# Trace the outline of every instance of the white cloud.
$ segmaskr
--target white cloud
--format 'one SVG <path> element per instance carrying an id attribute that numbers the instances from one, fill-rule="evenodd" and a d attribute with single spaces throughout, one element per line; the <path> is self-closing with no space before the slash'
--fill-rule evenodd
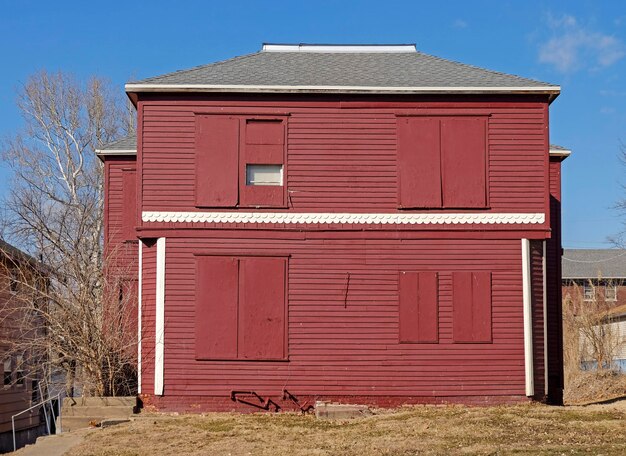
<path id="1" fill-rule="evenodd" d="M 596 69 L 610 66 L 626 55 L 626 49 L 623 43 L 614 37 L 597 31 L 591 30 L 579 24 L 575 17 L 568 15 L 557 17 L 549 15 L 546 22 L 555 35 L 539 47 L 539 62 L 553 65 L 559 72 L 568 73 L 584 68 Z"/>
<path id="2" fill-rule="evenodd" d="M 457 19 L 453 22 L 452 26 L 455 28 L 459 29 L 463 29 L 467 28 L 469 24 L 465 21 L 461 19 Z"/>

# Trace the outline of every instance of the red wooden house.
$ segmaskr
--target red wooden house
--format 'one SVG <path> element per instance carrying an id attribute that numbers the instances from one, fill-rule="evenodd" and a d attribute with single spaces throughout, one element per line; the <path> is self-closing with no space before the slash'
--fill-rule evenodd
<path id="1" fill-rule="evenodd" d="M 498 403 L 545 399 L 560 404 L 563 385 L 560 307 L 560 165 L 569 152 L 549 146 L 549 104 L 560 94 L 558 86 L 460 64 L 417 52 L 414 45 L 386 46 L 264 45 L 261 52 L 127 84 L 126 92 L 138 109 L 138 135 L 98 151 L 105 160 L 107 243 L 121 245 L 139 260 L 140 392 L 145 402 L 163 410 L 255 410 L 250 404 L 286 407 L 323 400 L 384 405 L 432 402 Z"/>

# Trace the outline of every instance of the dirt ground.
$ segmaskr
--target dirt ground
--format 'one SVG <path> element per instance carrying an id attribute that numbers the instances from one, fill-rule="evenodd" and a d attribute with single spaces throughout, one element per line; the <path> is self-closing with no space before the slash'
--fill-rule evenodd
<path id="1" fill-rule="evenodd" d="M 197 455 L 360 455 L 470 454 L 621 455 L 626 454 L 626 401 L 606 405 L 555 407 L 536 404 L 492 407 L 438 406 L 416 406 L 390 410 L 378 410 L 374 416 L 347 421 L 333 421 L 317 420 L 314 416 L 285 413 L 244 415 L 221 413 L 201 415 L 147 415 L 130 423 L 90 433 L 80 446 L 75 447 L 67 454 L 72 456 Z"/>
<path id="2" fill-rule="evenodd" d="M 621 374 L 617 372 L 608 370 L 598 372 L 594 371 L 578 371 L 573 375 L 568 375 L 564 397 L 565 403 L 569 405 L 578 405 L 617 398 L 626 398 L 626 374 Z"/>

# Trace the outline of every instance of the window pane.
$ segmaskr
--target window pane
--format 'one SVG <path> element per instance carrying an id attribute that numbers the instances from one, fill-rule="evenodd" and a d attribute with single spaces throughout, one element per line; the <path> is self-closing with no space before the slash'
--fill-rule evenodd
<path id="1" fill-rule="evenodd" d="M 616 301 L 617 299 L 617 286 L 615 285 L 607 285 L 605 288 L 605 299 L 608 301 Z"/>
<path id="2" fill-rule="evenodd" d="M 12 377 L 11 360 L 12 359 L 8 358 L 4 360 L 3 365 L 3 369 L 4 385 L 10 385 L 12 381 Z"/>
<path id="3" fill-rule="evenodd" d="M 584 300 L 587 301 L 591 301 L 595 299 L 595 289 L 592 285 L 588 284 L 585 284 L 583 288 L 584 296 Z"/>
<path id="4" fill-rule="evenodd" d="M 283 168 L 282 165 L 268 165 L 248 164 L 246 167 L 246 185 L 262 185 L 279 186 L 283 185 L 282 180 L 282 172 Z"/>

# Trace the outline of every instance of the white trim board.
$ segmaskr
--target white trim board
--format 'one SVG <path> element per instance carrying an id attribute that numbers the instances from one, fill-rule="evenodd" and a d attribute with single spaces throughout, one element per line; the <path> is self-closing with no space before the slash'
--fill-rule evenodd
<path id="1" fill-rule="evenodd" d="M 262 47 L 262 52 L 307 52 L 330 53 L 417 53 L 416 44 L 381 45 L 347 45 L 301 44 L 284 44 L 264 43 Z"/>
<path id="2" fill-rule="evenodd" d="M 138 340 L 137 351 L 138 353 L 137 366 L 138 394 L 141 394 L 142 365 L 142 282 L 143 242 L 139 240 L 138 255 L 138 288 L 137 292 L 138 328 Z"/>
<path id="3" fill-rule="evenodd" d="M 157 247 L 156 264 L 156 304 L 155 327 L 155 362 L 154 395 L 163 395 L 164 387 L 164 318 L 165 292 L 166 238 L 158 238 L 156 246 Z"/>
<path id="4" fill-rule="evenodd" d="M 463 86 L 452 87 L 448 86 L 413 86 L 347 86 L 325 85 L 251 85 L 229 84 L 169 84 L 129 83 L 124 86 L 127 93 L 140 92 L 205 92 L 270 93 L 382 93 L 409 94 L 490 94 L 533 93 L 558 95 L 561 90 L 560 86 L 529 86 L 497 87 Z"/>
<path id="5" fill-rule="evenodd" d="M 96 155 L 100 156 L 103 155 L 136 155 L 137 151 L 136 149 L 99 149 L 95 151 Z"/>
<path id="6" fill-rule="evenodd" d="M 413 225 L 476 224 L 480 225 L 493 224 L 543 224 L 545 220 L 545 213 L 307 213 L 285 212 L 179 212 L 157 211 L 143 211 L 142 216 L 143 222 L 218 223 L 295 224 L 338 224 L 377 225 Z"/>
<path id="7" fill-rule="evenodd" d="M 533 344 L 532 335 L 532 292 L 531 275 L 530 252 L 530 243 L 529 239 L 521 239 L 521 245 L 522 267 L 523 301 L 523 316 L 524 338 L 525 381 L 525 394 L 529 397 L 534 396 L 535 391 L 534 386 Z"/>

